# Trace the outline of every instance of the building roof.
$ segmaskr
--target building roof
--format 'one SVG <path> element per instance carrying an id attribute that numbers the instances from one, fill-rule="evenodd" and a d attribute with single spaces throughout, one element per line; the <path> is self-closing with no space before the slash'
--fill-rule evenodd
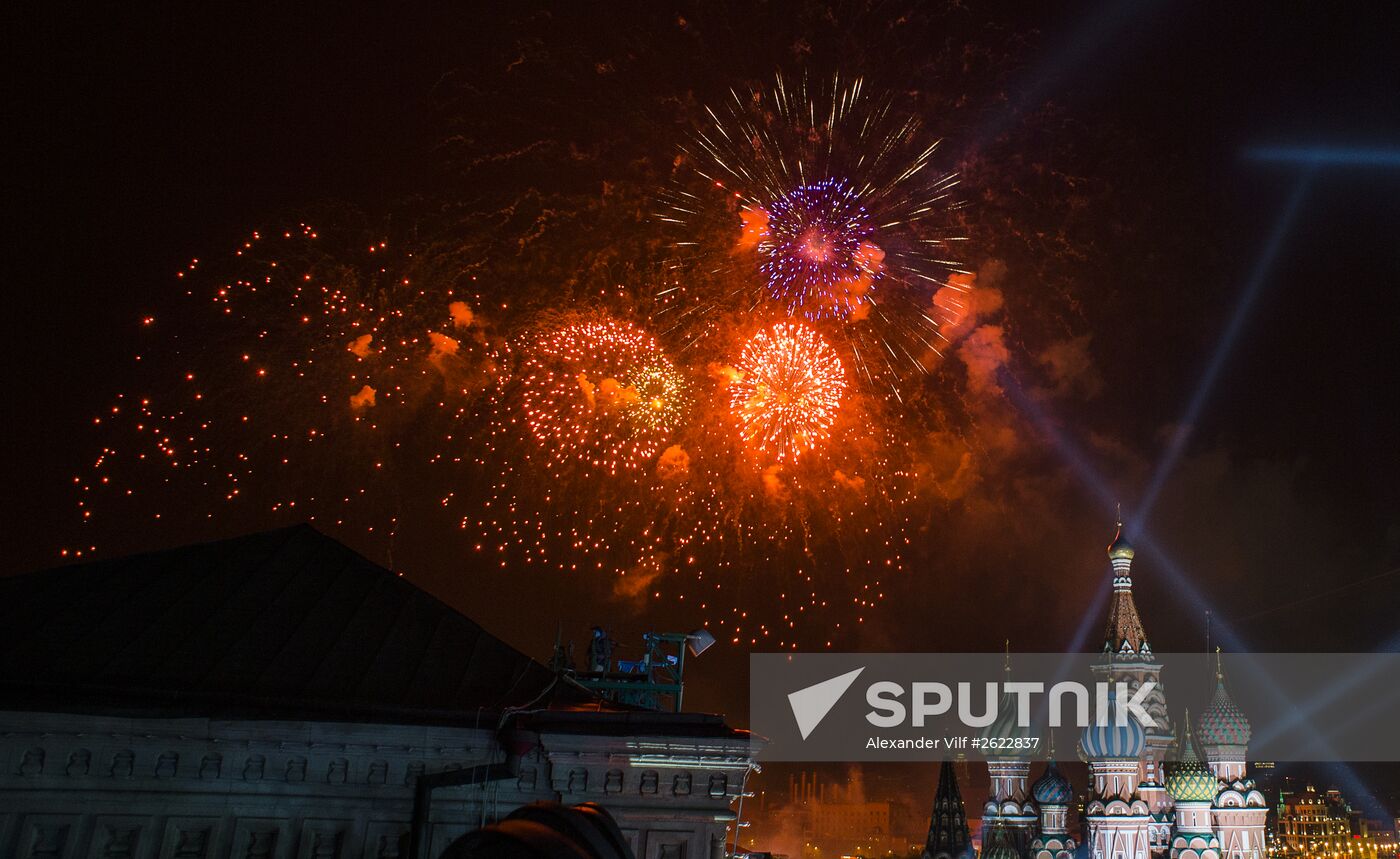
<path id="1" fill-rule="evenodd" d="M 1179 760 L 1167 776 L 1166 785 L 1169 795 L 1178 802 L 1213 802 L 1219 789 L 1219 781 L 1202 760 L 1192 733 L 1190 714 L 1187 710 L 1184 721 L 1185 735 L 1182 742 Z"/>
<path id="2" fill-rule="evenodd" d="M 1118 724 L 1119 703 L 1116 698 L 1110 698 L 1110 711 L 1105 725 L 1090 724 L 1081 731 L 1081 746 L 1086 756 L 1091 760 L 1118 759 L 1139 758 L 1145 743 L 1145 730 L 1137 719 L 1130 716 L 1124 719 L 1122 725 Z"/>
<path id="3" fill-rule="evenodd" d="M 1135 555 L 1135 550 L 1124 534 L 1124 529 L 1121 520 L 1118 525 L 1118 530 L 1113 540 L 1107 549 L 1110 560 L 1124 559 L 1129 560 L 1133 559 Z"/>
<path id="4" fill-rule="evenodd" d="M 1130 585 L 1129 587 L 1116 587 L 1112 593 L 1105 629 L 1103 652 L 1119 656 L 1141 655 L 1147 638 L 1136 605 Z"/>
<path id="5" fill-rule="evenodd" d="M 1104 632 L 1103 653 L 1122 658 L 1150 657 L 1151 649 L 1133 597 L 1131 569 L 1134 553 L 1123 534 L 1123 527 L 1120 521 L 1118 532 L 1108 550 L 1113 572 L 1111 600 Z"/>
<path id="6" fill-rule="evenodd" d="M 1056 761 L 1052 758 L 1049 762 L 1044 772 L 1032 786 L 1032 794 L 1037 803 L 1043 804 L 1068 805 L 1073 799 L 1073 788 L 1068 779 L 1059 771 Z"/>
<path id="7" fill-rule="evenodd" d="M 488 714 L 528 704 L 559 709 L 624 709 L 606 703 L 486 632 L 480 625 L 410 583 L 305 524 L 211 543 L 0 579 L 0 698 L 8 709 L 222 717 L 325 719 L 425 724 L 487 723 Z"/>
<path id="8" fill-rule="evenodd" d="M 974 856 L 964 804 L 960 791 L 953 763 L 945 759 L 941 765 L 940 772 L 923 859 L 970 859 Z"/>
<path id="9" fill-rule="evenodd" d="M 1223 675 L 1218 668 L 1216 689 L 1210 704 L 1199 721 L 1199 732 L 1202 744 L 1209 752 L 1226 748 L 1247 746 L 1251 736 L 1251 725 L 1242 710 L 1236 705 L 1225 686 Z"/>

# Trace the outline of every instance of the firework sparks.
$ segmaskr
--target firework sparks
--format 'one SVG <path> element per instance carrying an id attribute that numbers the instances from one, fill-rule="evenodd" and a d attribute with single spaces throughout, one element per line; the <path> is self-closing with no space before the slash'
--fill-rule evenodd
<path id="1" fill-rule="evenodd" d="M 844 368 L 834 349 L 810 328 L 800 324 L 781 323 L 756 335 L 746 344 L 737 367 L 741 376 L 730 387 L 731 408 L 738 421 L 745 442 L 780 464 L 792 463 L 805 453 L 821 445 L 827 438 L 846 385 Z"/>
<path id="2" fill-rule="evenodd" d="M 104 437 L 99 457 L 75 481 L 82 516 L 130 514 L 151 520 L 306 521 L 392 539 L 398 522 L 398 485 L 404 474 L 448 462 L 452 426 L 490 363 L 480 318 L 472 320 L 467 299 L 432 279 L 430 266 L 412 252 L 358 230 L 334 230 L 329 238 L 307 224 L 251 234 L 227 259 L 191 263 L 178 278 L 189 285 L 188 319 L 161 329 L 146 323 L 150 338 L 135 361 L 137 390 L 119 394 L 94 422 Z"/>
<path id="3" fill-rule="evenodd" d="M 520 375 L 523 408 L 531 435 L 559 462 L 576 459 L 611 473 L 647 468 L 664 446 L 684 412 L 685 380 L 650 335 L 630 323 L 606 319 L 574 322 L 545 332 L 529 342 Z"/>
<path id="4" fill-rule="evenodd" d="M 867 238 L 873 233 L 870 217 L 853 190 L 841 180 L 826 179 L 796 188 L 770 205 L 765 229 L 756 247 L 761 258 L 760 267 L 775 298 L 786 305 L 790 313 L 803 313 L 813 319 L 836 314 L 844 319 L 857 312 L 860 304 L 882 269 L 883 251 Z"/>

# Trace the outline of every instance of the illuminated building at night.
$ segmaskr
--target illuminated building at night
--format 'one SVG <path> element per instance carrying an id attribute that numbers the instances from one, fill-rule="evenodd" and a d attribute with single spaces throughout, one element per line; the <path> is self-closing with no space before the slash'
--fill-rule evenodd
<path id="1" fill-rule="evenodd" d="M 1246 755 L 1250 734 L 1250 723 L 1230 697 L 1222 671 L 1217 668 L 1215 694 L 1194 728 L 1187 717 L 1180 739 L 1170 718 L 1161 673 L 1133 596 L 1132 565 L 1135 551 L 1120 529 L 1108 550 L 1112 574 L 1112 594 L 1097 673 L 1105 680 L 1126 682 L 1131 692 L 1149 680 L 1157 684 L 1144 703 L 1157 726 L 1148 731 L 1132 718 L 1124 725 L 1091 725 L 1082 732 L 1079 751 L 1090 767 L 1088 792 L 1080 812 L 1084 841 L 1076 845 L 1065 824 L 1074 791 L 1052 761 L 1031 788 L 1029 754 L 1004 752 L 988 761 L 991 791 L 983 810 L 983 826 L 998 829 L 1000 850 L 1035 859 L 1062 859 L 1075 854 L 1093 859 L 1261 859 L 1266 852 L 1265 825 L 1269 810 L 1261 792 L 1247 774 Z M 1002 718 L 985 730 L 988 736 L 1006 738 L 1018 730 L 1012 719 Z M 1167 763 L 1168 754 L 1175 745 L 1179 760 Z"/>
<path id="2" fill-rule="evenodd" d="M 1376 821 L 1367 820 L 1360 812 L 1352 808 L 1339 791 L 1334 789 L 1320 794 L 1310 783 L 1304 790 L 1294 793 L 1282 793 L 1278 800 L 1276 832 L 1272 853 L 1279 857 L 1317 859 L 1393 859 L 1397 854 L 1396 833 Z"/>
<path id="3" fill-rule="evenodd" d="M 510 647 L 432 596 L 305 525 L 205 545 L 0 579 L 0 857 L 153 857 L 191 859 L 275 857 L 407 857 L 414 829 L 433 858 L 454 838 L 532 801 L 599 802 L 617 819 L 637 855 L 653 859 L 719 859 L 752 758 L 749 736 L 711 715 L 651 711 L 611 704 Z M 431 816 L 414 825 L 415 789 L 443 780 L 422 806 Z"/>
<path id="4" fill-rule="evenodd" d="M 871 856 L 895 852 L 904 853 L 910 843 L 908 835 L 900 831 L 900 809 L 891 801 L 867 798 L 859 770 L 844 784 L 824 782 L 817 773 L 804 772 L 790 777 L 785 803 L 770 812 L 760 808 L 759 814 L 765 816 L 770 831 L 787 832 L 800 841 L 785 845 L 794 859 L 800 856 L 849 855 Z"/>

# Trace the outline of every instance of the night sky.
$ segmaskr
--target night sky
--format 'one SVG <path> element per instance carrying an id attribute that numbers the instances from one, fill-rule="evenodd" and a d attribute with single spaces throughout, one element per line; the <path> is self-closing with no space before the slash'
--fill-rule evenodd
<path id="1" fill-rule="evenodd" d="M 1131 522 L 1301 174 L 1298 167 L 1247 158 L 1260 145 L 1400 147 L 1400 61 L 1381 13 L 1327 4 L 1044 3 L 734 3 L 676 9 L 666 4 L 534 5 L 317 15 L 294 9 L 122 8 L 119 16 L 75 7 L 9 11 L 6 293 L 10 307 L 5 572 L 60 564 L 62 548 L 94 545 L 97 558 L 290 524 L 298 514 L 253 502 L 207 519 L 193 490 L 184 517 L 99 512 L 83 526 L 73 477 L 87 474 L 101 444 L 91 422 L 118 391 L 134 390 L 133 354 L 163 361 L 140 321 L 194 326 L 178 271 L 193 259 L 225 258 L 251 231 L 308 219 L 329 231 L 338 217 L 402 233 L 460 237 L 453 259 L 477 258 L 491 299 L 566 308 L 610 275 L 644 293 L 658 254 L 646 213 L 700 107 L 781 74 L 858 75 L 919 105 L 925 125 L 944 138 L 945 167 L 962 170 L 967 264 L 1003 304 L 968 324 L 982 349 L 954 349 L 921 383 L 919 417 L 892 423 L 931 477 L 914 500 L 906 569 L 882 577 L 885 600 L 842 624 L 800 630 L 802 647 L 889 650 L 1065 649 L 1108 578 L 1103 548 L 1113 536 L 1115 499 Z M 1136 583 L 1148 631 L 1160 651 L 1200 648 L 1206 603 L 1255 650 L 1395 649 L 1400 603 L 1400 337 L 1400 169 L 1357 166 L 1316 171 L 1141 534 Z M 380 532 L 317 525 L 475 618 L 500 637 L 543 660 L 559 626 L 580 644 L 594 622 L 628 645 L 649 628 L 690 630 L 709 618 L 690 601 L 619 596 L 611 572 L 564 575 L 542 568 L 500 570 L 473 552 L 412 473 L 396 487 L 401 525 L 391 547 Z M 691 666 L 687 704 L 727 712 L 743 724 L 746 644 L 725 644 Z M 723 606 L 766 601 L 787 569 L 770 559 L 738 572 Z M 501 337 L 519 321 L 497 316 Z M 1207 603 L 1187 597 L 1183 574 Z"/>

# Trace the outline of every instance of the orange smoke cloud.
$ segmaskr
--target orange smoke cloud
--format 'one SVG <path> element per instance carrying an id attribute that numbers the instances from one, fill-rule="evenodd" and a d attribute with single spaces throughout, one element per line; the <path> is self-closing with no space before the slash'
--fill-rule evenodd
<path id="1" fill-rule="evenodd" d="M 852 321 L 860 321 L 869 317 L 870 305 L 865 299 L 873 284 L 876 275 L 863 271 L 853 277 L 834 282 L 829 293 L 831 302 L 842 307 L 849 308 L 847 318 Z"/>
<path id="2" fill-rule="evenodd" d="M 732 384 L 742 379 L 744 374 L 734 366 L 730 365 L 724 365 L 712 363 L 706 369 L 711 377 L 724 384 Z"/>
<path id="3" fill-rule="evenodd" d="M 781 476 L 780 465 L 773 465 L 764 469 L 761 474 L 761 480 L 765 495 L 769 500 L 780 503 L 787 502 L 790 496 L 788 488 Z"/>
<path id="4" fill-rule="evenodd" d="M 1046 369 L 1052 385 L 1052 393 L 1058 396 L 1077 394 L 1087 399 L 1096 396 L 1102 388 L 1103 381 L 1089 354 L 1090 335 L 1086 335 L 1052 343 L 1039 354 L 1039 361 Z"/>
<path id="5" fill-rule="evenodd" d="M 614 580 L 613 596 L 621 600 L 638 603 L 645 600 L 653 584 L 664 573 L 669 557 L 665 552 L 656 552 L 645 557 L 629 570 L 624 571 Z"/>
<path id="6" fill-rule="evenodd" d="M 884 250 L 873 242 L 862 241 L 853 255 L 853 261 L 861 270 L 877 275 L 883 272 L 885 256 Z"/>
<path id="7" fill-rule="evenodd" d="M 691 458 L 687 451 L 679 445 L 672 445 L 664 450 L 658 460 L 656 468 L 656 475 L 660 480 L 667 481 L 683 480 L 689 476 Z"/>
<path id="8" fill-rule="evenodd" d="M 457 355 L 460 348 L 460 342 L 446 335 L 436 332 L 429 332 L 428 336 L 431 346 L 428 360 L 442 372 L 446 359 Z"/>
<path id="9" fill-rule="evenodd" d="M 1000 393 L 1001 388 L 996 376 L 999 369 L 1009 361 L 1010 353 L 1004 341 L 1004 328 L 994 325 L 985 325 L 976 329 L 964 339 L 958 348 L 957 354 L 966 367 L 969 392 L 980 394 Z"/>
<path id="10" fill-rule="evenodd" d="M 448 307 L 449 311 L 454 327 L 459 329 L 471 327 L 475 319 L 475 315 L 467 303 L 459 300 L 451 302 Z"/>
<path id="11" fill-rule="evenodd" d="M 640 402 L 640 392 L 633 386 L 624 386 L 614 378 L 604 378 L 598 385 L 598 397 L 604 406 L 617 406 L 632 405 Z"/>
<path id="12" fill-rule="evenodd" d="M 589 381 L 586 374 L 580 373 L 577 377 L 577 381 L 589 409 L 594 410 L 597 406 L 595 395 L 596 389 L 596 385 Z"/>
<path id="13" fill-rule="evenodd" d="M 606 408 L 637 404 L 641 398 L 640 392 L 634 386 L 624 386 L 614 378 L 604 378 L 596 384 L 587 378 L 586 374 L 580 373 L 577 378 L 580 389 L 590 410 L 596 409 L 600 405 Z"/>
<path id="14" fill-rule="evenodd" d="M 848 476 L 842 470 L 836 469 L 833 475 L 833 479 L 837 485 L 857 493 L 863 492 L 865 487 L 865 478 L 858 476 Z"/>
<path id="15" fill-rule="evenodd" d="M 935 292 L 932 302 L 935 318 L 940 321 L 942 334 L 950 341 L 956 341 L 977 326 L 979 322 L 1001 310 L 1004 305 L 1003 293 L 992 284 L 999 281 L 1004 271 L 1004 266 L 995 260 L 984 266 L 979 274 L 957 272 L 949 276 L 947 284 Z M 982 285 L 977 285 L 980 278 Z"/>
<path id="16" fill-rule="evenodd" d="M 768 235 L 769 221 L 769 214 L 765 209 L 755 208 L 743 208 L 740 213 L 742 223 L 740 236 L 735 248 L 736 251 L 746 251 L 755 249 Z"/>
<path id="17" fill-rule="evenodd" d="M 373 334 L 364 334 L 352 340 L 347 349 L 353 354 L 360 358 L 367 358 L 371 353 L 371 343 L 373 338 Z"/>
<path id="18" fill-rule="evenodd" d="M 929 471 L 928 477 L 943 497 L 949 501 L 961 499 L 981 482 L 974 455 L 965 441 L 953 433 L 940 431 L 930 435 L 928 449 L 924 458 L 924 462 Z"/>
<path id="19" fill-rule="evenodd" d="M 356 393 L 349 397 L 349 402 L 350 408 L 354 411 L 360 411 L 375 406 L 376 402 L 376 389 L 371 386 L 366 384 Z"/>
<path id="20" fill-rule="evenodd" d="M 853 255 L 853 262 L 858 270 L 853 276 L 833 283 L 827 298 L 831 303 L 848 309 L 847 316 L 848 321 L 862 321 L 868 318 L 872 305 L 865 299 L 876 278 L 883 272 L 885 253 L 878 245 L 864 240 Z"/>

